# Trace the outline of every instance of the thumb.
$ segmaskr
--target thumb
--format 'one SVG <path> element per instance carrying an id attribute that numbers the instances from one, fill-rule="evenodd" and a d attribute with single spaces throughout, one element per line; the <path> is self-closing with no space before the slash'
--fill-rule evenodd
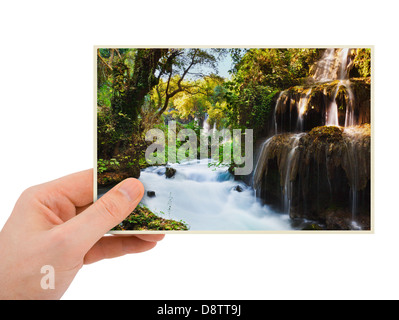
<path id="1" fill-rule="evenodd" d="M 88 250 L 106 233 L 126 218 L 136 207 L 141 200 L 144 194 L 144 188 L 142 184 L 139 180 L 132 178 L 128 178 L 117 185 L 105 194 L 84 211 L 64 224 L 62 226 L 70 230 L 63 230 L 74 235 L 77 242 Z"/>

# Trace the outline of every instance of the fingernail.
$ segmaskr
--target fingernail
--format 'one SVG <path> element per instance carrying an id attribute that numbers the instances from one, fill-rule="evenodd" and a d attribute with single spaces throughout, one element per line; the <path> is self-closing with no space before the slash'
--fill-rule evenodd
<path id="1" fill-rule="evenodd" d="M 132 178 L 127 178 L 129 179 L 124 180 L 118 190 L 130 201 L 135 201 L 143 196 L 143 187 L 141 182 L 136 179 Z"/>

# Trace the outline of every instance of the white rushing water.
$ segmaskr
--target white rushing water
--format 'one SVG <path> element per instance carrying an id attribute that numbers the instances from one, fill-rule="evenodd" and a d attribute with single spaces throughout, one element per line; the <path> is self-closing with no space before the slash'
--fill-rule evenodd
<path id="1" fill-rule="evenodd" d="M 168 179 L 165 175 L 165 167 L 149 167 L 141 172 L 140 180 L 147 191 L 155 191 L 155 197 L 144 196 L 142 203 L 159 216 L 169 219 L 182 220 L 189 224 L 191 231 L 223 231 L 268 230 L 272 231 L 291 230 L 290 220 L 288 215 L 273 212 L 268 206 L 264 205 L 255 197 L 253 189 L 242 182 L 235 181 L 232 175 L 228 172 L 226 167 L 218 168 L 212 166 L 208 167 L 209 160 L 196 160 L 180 164 L 171 164 L 172 168 L 177 169 L 174 177 Z"/>
<path id="2" fill-rule="evenodd" d="M 341 49 L 327 49 L 317 65 L 315 70 L 314 79 L 321 82 L 328 81 L 339 80 L 332 100 L 326 111 L 325 125 L 335 126 L 339 126 L 338 111 L 337 98 L 340 87 L 345 87 L 349 97 L 349 104 L 346 109 L 345 122 L 345 127 L 351 126 L 355 125 L 353 105 L 354 103 L 354 96 L 351 88 L 348 71 L 348 65 L 350 64 L 349 57 L 349 48 L 343 48 Z"/>
<path id="3" fill-rule="evenodd" d="M 327 48 L 324 52 L 324 53 L 320 60 L 317 62 L 313 77 L 316 82 L 322 82 L 331 81 L 334 77 L 335 79 L 336 71 L 336 62 L 335 49 L 333 48 Z"/>
<path id="4" fill-rule="evenodd" d="M 300 99 L 298 105 L 297 103 L 298 109 L 298 115 L 297 124 L 297 128 L 301 133 L 303 130 L 303 115 L 306 111 L 309 102 L 311 91 L 312 93 L 312 88 L 310 88 L 303 94 L 302 95 Z"/>
<path id="5" fill-rule="evenodd" d="M 330 126 L 339 126 L 338 109 L 337 101 L 336 100 L 338 95 L 339 89 L 341 84 L 338 84 L 335 91 L 334 96 L 334 97 L 327 110 L 326 113 L 325 125 Z"/>
<path id="6" fill-rule="evenodd" d="M 287 157 L 284 170 L 284 184 L 283 188 L 284 206 L 284 213 L 290 214 L 291 209 L 291 205 L 293 193 L 292 179 L 291 174 L 292 176 L 293 161 L 296 154 L 300 139 L 305 133 L 300 133 L 298 134 L 293 134 L 290 138 L 289 144 L 291 145 L 291 149 Z"/>
<path id="7" fill-rule="evenodd" d="M 322 57 L 316 64 L 313 75 L 313 79 L 317 82 L 324 82 L 336 80 L 336 79 L 341 80 L 348 78 L 348 60 L 349 48 L 334 49 L 336 48 L 327 48 L 324 52 Z"/>
<path id="8" fill-rule="evenodd" d="M 326 113 L 325 125 L 339 126 L 338 111 L 337 98 L 340 87 L 344 87 L 348 96 L 348 104 L 346 108 L 345 119 L 344 127 L 348 127 L 356 125 L 355 117 L 354 112 L 354 100 L 355 100 L 353 92 L 351 88 L 351 84 L 349 80 L 339 80 L 334 95 L 334 97 L 329 106 Z"/>

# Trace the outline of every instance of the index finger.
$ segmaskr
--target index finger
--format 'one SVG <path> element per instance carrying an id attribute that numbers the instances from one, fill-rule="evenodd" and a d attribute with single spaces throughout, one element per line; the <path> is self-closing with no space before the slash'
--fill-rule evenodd
<path id="1" fill-rule="evenodd" d="M 83 207 L 93 202 L 93 188 L 94 182 L 93 169 L 88 169 L 65 176 L 49 182 L 45 186 L 53 189 L 52 190 L 56 191 L 67 198 L 77 207 Z"/>

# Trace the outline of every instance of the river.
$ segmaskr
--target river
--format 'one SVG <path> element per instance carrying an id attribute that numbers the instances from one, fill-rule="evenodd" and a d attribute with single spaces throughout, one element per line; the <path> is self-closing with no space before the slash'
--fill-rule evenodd
<path id="1" fill-rule="evenodd" d="M 166 168 L 162 166 L 145 168 L 141 173 L 140 179 L 146 190 L 155 192 L 155 197 L 149 197 L 146 193 L 142 201 L 150 210 L 162 217 L 185 221 L 189 226 L 191 231 L 239 231 L 264 230 L 271 231 L 292 230 L 288 214 L 275 213 L 270 207 L 261 204 L 260 200 L 256 198 L 253 189 L 240 181 L 235 181 L 233 175 L 228 172 L 227 167 L 208 166 L 210 160 L 204 159 L 178 164 L 169 165 L 176 170 L 176 174 L 171 178 L 166 178 L 165 174 Z"/>

